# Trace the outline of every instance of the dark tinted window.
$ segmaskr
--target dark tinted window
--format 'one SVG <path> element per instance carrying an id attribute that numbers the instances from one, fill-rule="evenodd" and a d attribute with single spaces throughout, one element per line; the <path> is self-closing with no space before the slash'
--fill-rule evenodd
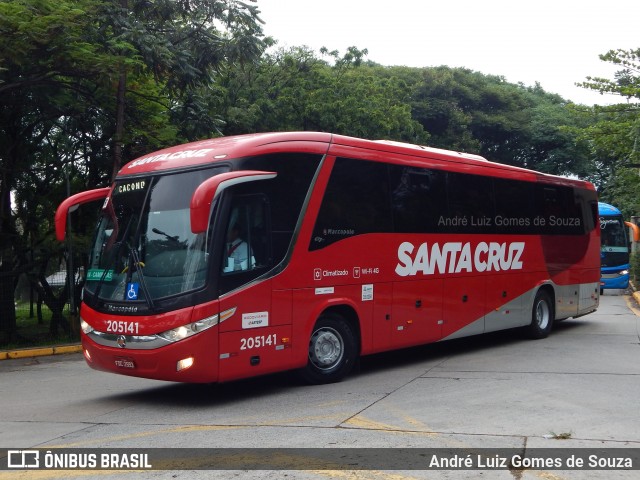
<path id="1" fill-rule="evenodd" d="M 313 236 L 311 241 L 310 250 L 315 250 L 352 236 L 369 233 L 383 233 L 392 231 L 391 211 L 389 200 L 388 173 L 386 164 L 376 162 L 338 158 L 333 168 L 315 226 Z"/>
<path id="2" fill-rule="evenodd" d="M 287 153 L 240 159 L 233 168 L 244 170 L 257 170 L 277 172 L 277 178 L 262 182 L 248 183 L 246 188 L 237 189 L 241 193 L 264 193 L 267 197 L 270 205 L 271 215 L 271 241 L 274 264 L 278 263 L 284 258 L 289 247 L 306 197 L 321 160 L 322 156 L 315 154 Z"/>
<path id="3" fill-rule="evenodd" d="M 535 184 L 530 182 L 516 181 L 498 178 L 493 178 L 494 191 L 495 213 L 494 221 L 496 233 L 524 234 L 533 233 L 536 227 L 535 223 L 534 189 Z"/>
<path id="4" fill-rule="evenodd" d="M 585 232 L 585 219 L 583 213 L 584 202 L 581 201 L 581 197 L 572 187 L 538 184 L 536 195 L 536 209 L 539 220 L 540 228 L 538 232 L 542 234 L 557 235 L 578 235 Z"/>
<path id="5" fill-rule="evenodd" d="M 457 233 L 487 233 L 492 230 L 494 223 L 494 208 L 492 179 L 487 177 L 449 172 L 447 188 L 448 196 L 448 215 L 452 220 L 464 219 L 465 228 L 462 232 L 459 227 L 453 230 Z"/>
<path id="6" fill-rule="evenodd" d="M 395 165 L 390 165 L 390 188 L 395 228 L 395 232 L 418 233 L 425 233 L 438 231 L 443 218 L 447 216 L 446 172 L 436 170 Z"/>
<path id="7" fill-rule="evenodd" d="M 336 160 L 315 227 L 310 249 L 315 250 L 354 235 L 377 232 L 538 235 L 581 235 L 595 226 L 595 192 L 562 186 L 424 168 L 341 158 Z"/>

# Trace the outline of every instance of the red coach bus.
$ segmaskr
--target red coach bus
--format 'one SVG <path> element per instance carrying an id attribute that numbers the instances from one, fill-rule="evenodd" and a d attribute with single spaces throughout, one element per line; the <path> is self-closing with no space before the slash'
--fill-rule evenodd
<path id="1" fill-rule="evenodd" d="M 342 380 L 361 355 L 522 326 L 535 338 L 547 337 L 555 321 L 594 312 L 599 305 L 600 249 L 596 192 L 591 184 L 490 162 L 478 156 L 386 141 L 370 141 L 325 133 L 299 132 L 226 137 L 172 147 L 125 164 L 111 187 L 82 192 L 65 200 L 56 211 L 57 239 L 64 239 L 68 211 L 79 204 L 103 199 L 101 216 L 90 255 L 81 309 L 82 343 L 87 364 L 96 369 L 128 375 L 181 382 L 220 382 L 296 368 L 312 384 Z"/>

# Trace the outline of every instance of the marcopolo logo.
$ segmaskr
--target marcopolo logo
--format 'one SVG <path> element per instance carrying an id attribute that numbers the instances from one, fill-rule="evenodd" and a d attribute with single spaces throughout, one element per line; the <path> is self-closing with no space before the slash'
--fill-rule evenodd
<path id="1" fill-rule="evenodd" d="M 483 272 L 513 270 L 519 270 L 523 268 L 521 257 L 524 251 L 525 242 L 480 242 L 474 247 L 468 242 L 449 242 L 442 244 L 434 243 L 429 246 L 426 242 L 421 244 L 416 248 L 411 242 L 403 242 L 398 249 L 398 263 L 394 271 L 400 276 L 411 276 L 419 274 L 428 275 L 440 273 Z"/>

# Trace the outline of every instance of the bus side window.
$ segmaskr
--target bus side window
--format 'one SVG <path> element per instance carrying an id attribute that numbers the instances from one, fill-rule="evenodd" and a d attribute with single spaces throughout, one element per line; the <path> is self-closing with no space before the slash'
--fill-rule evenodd
<path id="1" fill-rule="evenodd" d="M 493 178 L 494 190 L 495 212 L 495 233 L 518 234 L 535 234 L 537 228 L 536 223 L 536 215 L 534 203 L 534 193 L 535 184 L 530 182 L 499 178 Z"/>
<path id="2" fill-rule="evenodd" d="M 405 233 L 432 233 L 442 231 L 442 220 L 448 217 L 447 207 L 446 172 L 430 169 L 397 165 L 390 165 L 391 198 L 394 218 L 395 231 Z"/>
<path id="3" fill-rule="evenodd" d="M 270 266 L 271 260 L 269 234 L 269 226 L 268 203 L 264 195 L 237 196 L 233 201 L 226 229 L 225 241 L 223 249 L 222 274 L 227 275 L 258 270 L 262 270 L 266 267 Z"/>
<path id="4" fill-rule="evenodd" d="M 540 234 L 563 235 L 581 235 L 586 232 L 585 227 L 586 225 L 581 204 L 584 203 L 581 196 L 576 194 L 572 187 L 552 185 L 539 184 L 536 198 L 537 210 L 545 221 L 545 226 L 541 228 Z"/>
<path id="5" fill-rule="evenodd" d="M 357 235 L 373 233 L 387 233 L 392 231 L 391 207 L 389 199 L 388 173 L 386 164 L 372 161 L 338 158 L 333 168 L 316 221 L 309 249 L 312 251 L 327 247 L 332 244 Z"/>
<path id="6" fill-rule="evenodd" d="M 492 179 L 490 177 L 452 172 L 448 172 L 447 179 L 447 190 L 448 208 L 450 217 L 465 219 L 467 224 L 463 231 L 467 233 L 492 233 L 494 226 L 494 203 Z"/>

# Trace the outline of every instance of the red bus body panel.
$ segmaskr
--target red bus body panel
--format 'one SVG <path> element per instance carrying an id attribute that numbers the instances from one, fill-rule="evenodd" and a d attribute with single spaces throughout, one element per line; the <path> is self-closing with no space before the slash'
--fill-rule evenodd
<path id="1" fill-rule="evenodd" d="M 310 334 L 318 317 L 328 309 L 337 309 L 356 322 L 361 355 L 512 327 L 531 319 L 531 307 L 536 291 L 542 284 L 554 289 L 556 308 L 561 318 L 580 315 L 598 308 L 600 238 L 598 228 L 582 236 L 421 234 L 369 234 L 350 237 L 318 250 L 309 251 L 315 223 L 335 158 L 342 157 L 392 163 L 535 182 L 544 182 L 593 190 L 588 182 L 554 177 L 519 168 L 492 163 L 475 156 L 343 137 L 324 133 L 298 132 L 277 134 L 261 134 L 215 139 L 169 148 L 140 158 L 122 167 L 119 176 L 158 173 L 232 158 L 285 151 L 325 154 L 296 237 L 296 243 L 284 268 L 267 278 L 259 279 L 203 305 L 149 317 L 103 314 L 83 305 L 80 316 L 95 330 L 106 333 L 109 321 L 139 322 L 140 335 L 154 335 L 220 312 L 234 312 L 214 327 L 173 344 L 149 350 L 102 346 L 83 334 L 82 340 L 89 365 L 95 369 L 136 376 L 181 382 L 220 382 L 302 367 L 307 364 Z M 429 266 L 420 265 L 415 273 L 418 250 L 429 253 Z M 177 372 L 176 363 L 185 358 L 194 358 L 193 366 Z M 448 252 L 438 264 L 432 255 L 443 249 Z M 403 247 L 407 258 L 416 258 L 414 264 L 403 263 Z"/>

